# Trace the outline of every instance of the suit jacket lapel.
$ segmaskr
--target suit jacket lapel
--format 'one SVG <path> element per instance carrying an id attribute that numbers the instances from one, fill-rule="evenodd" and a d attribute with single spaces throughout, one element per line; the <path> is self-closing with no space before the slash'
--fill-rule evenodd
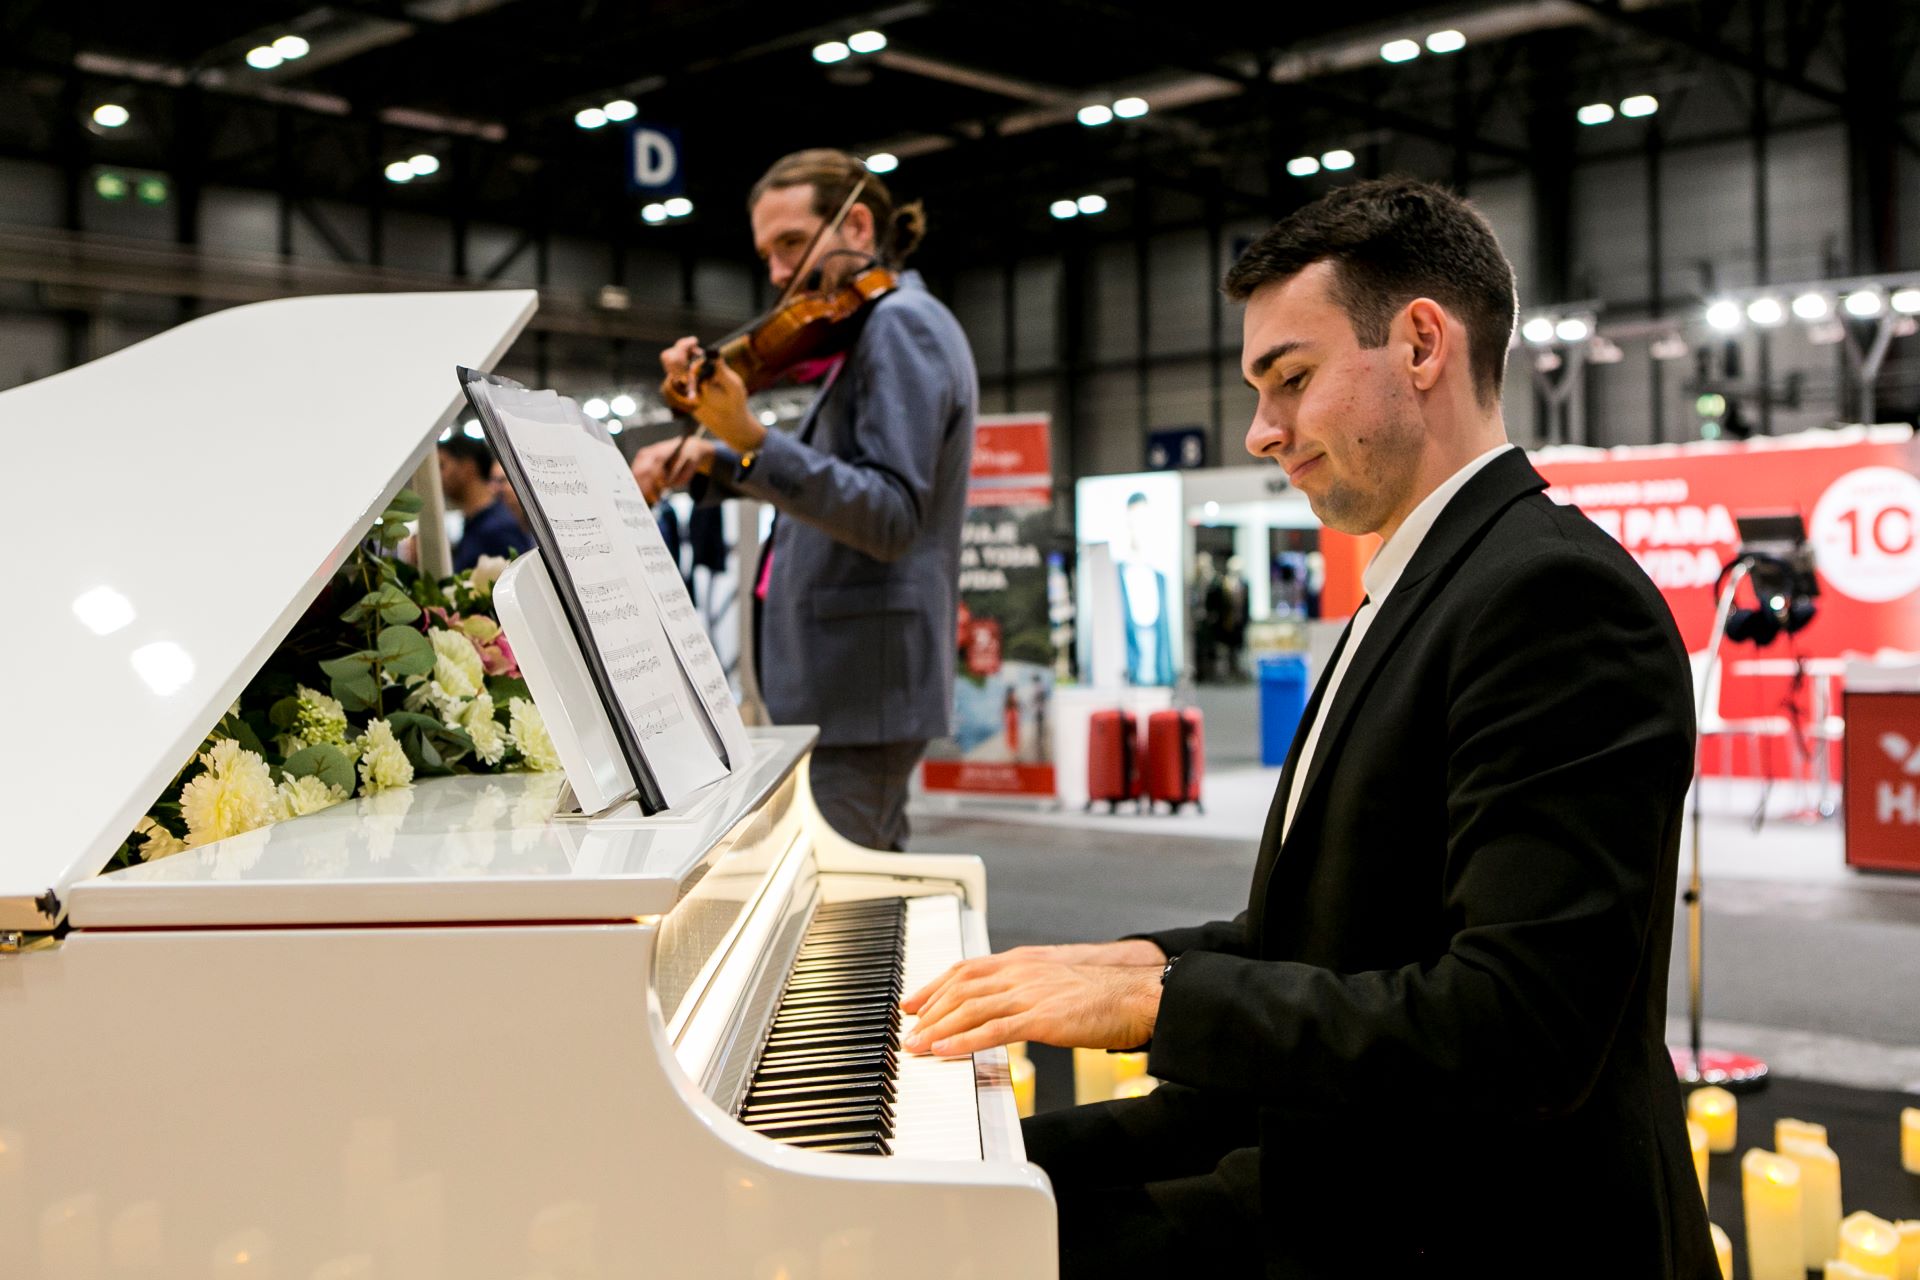
<path id="1" fill-rule="evenodd" d="M 809 406 L 796 431 L 796 439 L 802 443 L 809 443 L 821 411 L 830 392 L 845 369 L 850 354 L 843 354 L 825 376 L 815 397 Z"/>

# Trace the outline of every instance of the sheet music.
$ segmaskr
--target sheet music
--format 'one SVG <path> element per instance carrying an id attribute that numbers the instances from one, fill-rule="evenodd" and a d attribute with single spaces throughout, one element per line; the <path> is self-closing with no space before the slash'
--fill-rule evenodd
<path id="1" fill-rule="evenodd" d="M 572 401 L 549 392 L 526 391 L 481 381 L 469 387 L 504 436 L 532 490 L 532 501 L 551 536 L 549 568 L 567 574 L 616 704 L 624 714 L 665 803 L 672 808 L 701 787 L 727 774 L 703 698 L 690 687 L 674 654 L 681 639 L 670 637 L 640 552 L 613 501 L 602 444 L 618 453 L 603 427 L 582 415 Z"/>

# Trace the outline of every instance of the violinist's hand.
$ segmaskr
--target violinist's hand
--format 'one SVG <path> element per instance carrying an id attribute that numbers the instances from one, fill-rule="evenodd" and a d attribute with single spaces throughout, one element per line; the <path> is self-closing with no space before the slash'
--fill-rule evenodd
<path id="1" fill-rule="evenodd" d="M 714 361 L 710 375 L 701 388 L 692 415 L 713 434 L 736 451 L 744 454 L 759 449 L 768 432 L 747 406 L 747 391 L 742 379 L 732 367 L 721 361 Z"/>
<path id="2" fill-rule="evenodd" d="M 636 453 L 632 463 L 632 471 L 647 502 L 654 505 L 668 489 L 684 487 L 695 473 L 709 472 L 715 449 L 711 441 L 694 438 L 685 439 L 683 448 L 681 438 L 670 438 L 643 448 Z M 666 468 L 677 447 L 680 451 L 670 473 Z"/>
<path id="3" fill-rule="evenodd" d="M 1026 948 L 963 961 L 902 1003 L 904 1012 L 918 1015 L 918 1023 L 902 1045 L 911 1052 L 955 1056 L 1022 1039 L 1062 1046 L 1125 1049 L 1149 1040 L 1159 1009 L 1162 963 L 1138 963 L 1159 950 L 1150 943 L 1104 945 L 1099 948 L 1046 947 Z M 1113 949 L 1131 945 L 1148 949 L 1124 955 Z"/>

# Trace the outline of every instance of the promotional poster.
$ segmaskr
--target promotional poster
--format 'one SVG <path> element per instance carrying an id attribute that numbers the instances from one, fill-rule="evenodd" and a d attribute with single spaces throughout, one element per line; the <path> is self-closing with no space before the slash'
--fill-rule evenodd
<path id="1" fill-rule="evenodd" d="M 1185 527 L 1180 476 L 1171 471 L 1086 478 L 1076 486 L 1076 533 L 1081 552 L 1081 617 L 1087 621 L 1080 634 L 1082 671 L 1091 673 L 1097 685 L 1117 672 L 1120 684 L 1140 686 L 1172 686 L 1184 669 L 1186 633 L 1183 540 Z M 1088 554 L 1093 547 L 1105 548 L 1105 558 Z"/>

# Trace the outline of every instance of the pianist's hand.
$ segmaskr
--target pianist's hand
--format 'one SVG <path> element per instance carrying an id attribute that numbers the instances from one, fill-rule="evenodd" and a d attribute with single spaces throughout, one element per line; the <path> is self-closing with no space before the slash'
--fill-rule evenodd
<path id="1" fill-rule="evenodd" d="M 1157 1016 L 1164 956 L 1152 942 L 1136 941 L 1084 946 L 1021 948 L 960 963 L 902 1003 L 906 1013 L 918 1015 L 918 1024 L 902 1044 L 911 1052 L 955 1056 L 1022 1039 L 1061 1046 L 1126 1049 L 1148 1041 Z"/>
<path id="2" fill-rule="evenodd" d="M 666 490 L 684 487 L 696 472 L 708 472 L 714 455 L 714 446 L 710 440 L 687 438 L 682 448 L 682 438 L 670 438 L 645 447 L 637 452 L 632 463 L 632 471 L 648 503 L 656 503 Z M 669 460 L 674 458 L 676 448 L 680 449 L 678 457 L 673 463 L 671 473 L 667 469 Z"/>

